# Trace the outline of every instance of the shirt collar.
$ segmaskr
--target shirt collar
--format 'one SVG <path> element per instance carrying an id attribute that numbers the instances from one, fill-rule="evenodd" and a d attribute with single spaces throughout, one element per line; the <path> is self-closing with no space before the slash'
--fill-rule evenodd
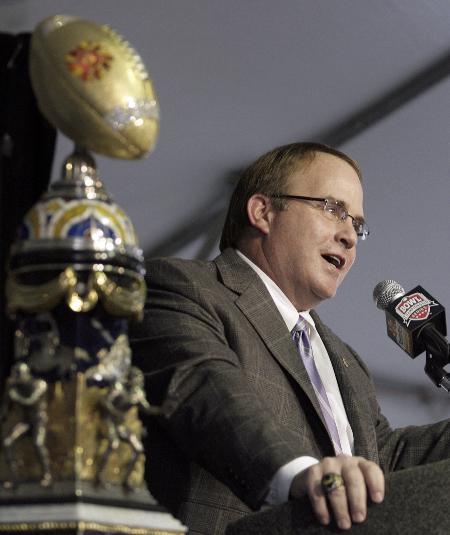
<path id="1" fill-rule="evenodd" d="M 292 331 L 298 320 L 299 314 L 295 307 L 284 293 L 274 281 L 254 263 L 240 251 L 236 248 L 236 252 L 242 260 L 246 262 L 257 274 L 265 285 L 285 323 L 289 331 Z M 302 311 L 301 314 L 305 319 L 309 327 L 315 329 L 315 325 L 309 311 Z"/>

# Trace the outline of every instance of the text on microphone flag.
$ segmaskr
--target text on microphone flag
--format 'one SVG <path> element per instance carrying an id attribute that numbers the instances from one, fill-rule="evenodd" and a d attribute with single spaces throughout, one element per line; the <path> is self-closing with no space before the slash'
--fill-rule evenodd
<path id="1" fill-rule="evenodd" d="M 396 306 L 395 311 L 403 320 L 403 321 L 408 327 L 411 321 L 422 321 L 428 318 L 431 312 L 430 308 L 438 305 L 435 301 L 428 299 L 424 294 L 417 292 L 412 294 L 404 296 Z"/>

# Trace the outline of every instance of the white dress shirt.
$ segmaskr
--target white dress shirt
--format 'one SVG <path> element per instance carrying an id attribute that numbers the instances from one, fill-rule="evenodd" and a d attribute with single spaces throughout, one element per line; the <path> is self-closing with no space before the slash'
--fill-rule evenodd
<path id="1" fill-rule="evenodd" d="M 354 445 L 353 433 L 348 420 L 332 365 L 326 349 L 316 329 L 309 311 L 301 311 L 302 316 L 306 321 L 314 359 L 321 379 L 325 388 L 338 431 L 343 453 L 352 456 Z M 291 461 L 279 469 L 272 480 L 269 492 L 265 499 L 267 505 L 276 505 L 287 501 L 292 480 L 300 472 L 317 463 L 317 459 L 307 456 L 302 456 Z M 271 278 L 267 276 L 264 272 L 241 252 L 236 250 L 237 254 L 256 272 L 266 286 L 290 333 L 298 321 L 299 313 L 287 297 Z"/>

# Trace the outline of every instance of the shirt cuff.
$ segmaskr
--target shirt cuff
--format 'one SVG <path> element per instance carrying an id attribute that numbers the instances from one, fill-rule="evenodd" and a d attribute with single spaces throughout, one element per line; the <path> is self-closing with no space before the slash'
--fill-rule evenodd
<path id="1" fill-rule="evenodd" d="M 275 474 L 271 482 L 268 493 L 265 499 L 264 505 L 278 505 L 288 501 L 290 488 L 292 481 L 296 475 L 302 472 L 311 466 L 320 462 L 316 459 L 309 456 L 303 456 L 294 459 L 281 467 Z"/>

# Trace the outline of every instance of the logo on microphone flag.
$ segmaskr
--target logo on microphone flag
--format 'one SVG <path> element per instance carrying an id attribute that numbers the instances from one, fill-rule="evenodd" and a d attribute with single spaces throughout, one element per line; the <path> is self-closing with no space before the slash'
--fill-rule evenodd
<path id="1" fill-rule="evenodd" d="M 395 311 L 403 320 L 403 321 L 408 327 L 411 321 L 422 321 L 428 318 L 431 312 L 430 307 L 439 305 L 434 301 L 429 299 L 423 294 L 419 292 L 415 292 L 415 293 L 404 296 L 396 306 Z"/>

